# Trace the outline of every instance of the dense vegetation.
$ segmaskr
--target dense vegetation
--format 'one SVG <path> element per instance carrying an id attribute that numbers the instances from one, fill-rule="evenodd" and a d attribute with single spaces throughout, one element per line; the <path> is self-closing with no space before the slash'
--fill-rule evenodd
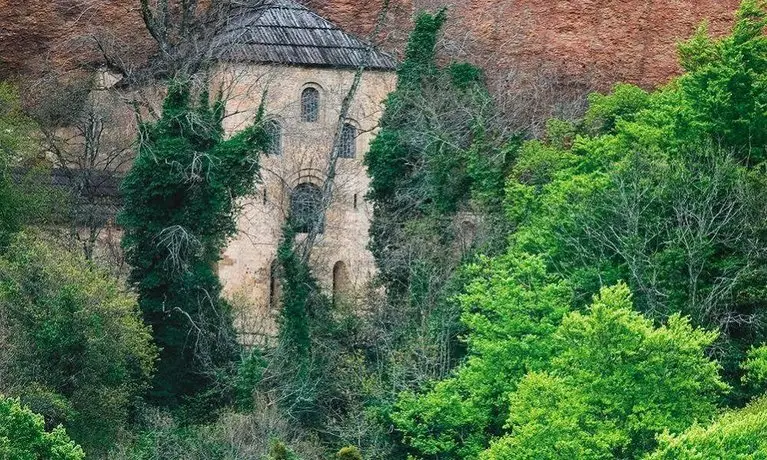
<path id="1" fill-rule="evenodd" d="M 145 321 L 152 327 L 155 341 L 160 348 L 160 360 L 152 392 L 153 398 L 165 404 L 176 405 L 185 397 L 196 396 L 211 386 L 217 375 L 230 372 L 231 365 L 239 355 L 229 307 L 220 295 L 221 287 L 214 269 L 228 238 L 234 234 L 237 200 L 252 191 L 258 177 L 258 154 L 267 141 L 265 132 L 258 121 L 232 138 L 224 140 L 223 120 L 223 103 L 220 97 L 211 105 L 207 91 L 201 91 L 197 104 L 193 102 L 192 85 L 187 80 L 171 83 L 161 117 L 156 123 L 141 123 L 138 155 L 122 185 L 125 206 L 119 219 L 125 230 L 123 241 L 127 259 L 132 267 L 130 282 L 136 285 Z"/>
<path id="2" fill-rule="evenodd" d="M 46 166 L 37 156 L 36 129 L 13 85 L 0 84 L 0 393 L 0 458 L 216 459 L 641 459 L 760 458 L 767 456 L 767 174 L 767 6 L 756 0 L 744 0 L 730 36 L 712 39 L 704 26 L 678 48 L 683 74 L 653 91 L 618 83 L 609 94 L 591 94 L 581 114 L 551 112 L 544 135 L 521 129 L 524 110 L 514 111 L 491 90 L 481 69 L 465 63 L 438 64 L 437 47 L 447 11 L 419 14 L 377 135 L 365 160 L 372 183 L 368 197 L 374 206 L 370 245 L 380 273 L 372 287 L 351 299 L 331 299 L 322 292 L 289 215 L 276 260 L 282 294 L 275 341 L 246 350 L 237 345 L 231 310 L 214 267 L 235 228 L 240 199 L 251 194 L 259 176 L 259 157 L 270 145 L 262 106 L 251 126 L 226 139 L 222 126 L 224 101 L 187 77 L 172 81 L 158 119 L 140 123 L 136 159 L 122 185 L 124 246 L 131 271 L 127 281 L 59 245 L 47 230 L 58 197 L 43 187 L 30 188 L 26 175 Z"/>

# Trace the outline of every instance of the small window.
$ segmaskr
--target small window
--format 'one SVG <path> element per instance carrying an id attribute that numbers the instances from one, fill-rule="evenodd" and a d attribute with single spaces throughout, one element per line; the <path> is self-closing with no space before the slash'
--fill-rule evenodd
<path id="1" fill-rule="evenodd" d="M 301 119 L 305 122 L 317 122 L 319 118 L 319 111 L 320 95 L 318 89 L 309 86 L 308 88 L 304 89 L 301 96 Z"/>
<path id="2" fill-rule="evenodd" d="M 291 212 L 290 217 L 295 229 L 298 233 L 309 233 L 317 224 L 318 228 L 318 233 L 323 233 L 324 227 L 322 204 L 322 191 L 315 185 L 308 183 L 301 183 L 293 191 L 291 195 Z"/>
<path id="3" fill-rule="evenodd" d="M 356 158 L 356 150 L 357 128 L 349 123 L 345 123 L 342 129 L 339 150 L 339 158 Z"/>
<path id="4" fill-rule="evenodd" d="M 282 156 L 282 127 L 280 123 L 275 120 L 268 120 L 265 125 L 265 129 L 269 137 L 269 142 L 267 146 L 266 153 L 270 156 Z"/>

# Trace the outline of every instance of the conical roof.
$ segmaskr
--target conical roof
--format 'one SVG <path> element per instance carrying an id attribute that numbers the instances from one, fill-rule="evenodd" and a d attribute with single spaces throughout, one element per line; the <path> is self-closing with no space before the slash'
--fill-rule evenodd
<path id="1" fill-rule="evenodd" d="M 231 62 L 267 63 L 316 67 L 355 68 L 362 66 L 375 70 L 394 70 L 398 64 L 392 56 L 371 48 L 368 43 L 340 29 L 336 25 L 302 5 L 291 0 L 258 0 L 249 6 L 245 5 L 234 10 L 222 32 L 217 36 L 216 45 L 219 59 Z"/>

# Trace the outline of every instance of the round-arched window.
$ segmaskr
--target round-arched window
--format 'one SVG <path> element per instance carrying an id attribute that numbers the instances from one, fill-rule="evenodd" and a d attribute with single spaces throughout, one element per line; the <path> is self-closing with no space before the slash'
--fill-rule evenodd
<path id="1" fill-rule="evenodd" d="M 306 87 L 301 94 L 301 120 L 305 122 L 317 122 L 319 118 L 320 100 L 320 95 L 318 90 L 313 87 Z"/>
<path id="2" fill-rule="evenodd" d="M 322 191 L 316 185 L 309 183 L 302 183 L 295 187 L 291 195 L 291 199 L 290 216 L 292 224 L 298 233 L 309 233 L 312 229 L 316 229 L 318 233 L 323 233 L 324 229 L 324 215 L 322 207 Z"/>
<path id="3" fill-rule="evenodd" d="M 265 129 L 269 137 L 269 142 L 266 149 L 266 153 L 270 156 L 282 156 L 282 126 L 277 120 L 268 120 L 265 124 Z"/>
<path id="4" fill-rule="evenodd" d="M 353 125 L 349 123 L 345 123 L 342 129 L 339 150 L 339 158 L 356 158 L 356 141 L 358 134 L 357 128 Z"/>

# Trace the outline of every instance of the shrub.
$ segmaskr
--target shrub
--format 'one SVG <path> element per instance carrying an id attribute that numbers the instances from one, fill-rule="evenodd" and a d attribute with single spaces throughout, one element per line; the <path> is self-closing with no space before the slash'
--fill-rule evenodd
<path id="1" fill-rule="evenodd" d="M 0 312 L 7 319 L 9 345 L 0 351 L 9 367 L 10 378 L 2 382 L 14 395 L 19 396 L 37 411 L 42 411 L 51 424 L 63 423 L 76 440 L 88 448 L 107 447 L 125 424 L 132 406 L 148 387 L 156 355 L 148 329 L 141 321 L 135 296 L 129 293 L 116 281 L 81 258 L 43 242 L 27 234 L 21 234 L 0 260 Z"/>
<path id="2" fill-rule="evenodd" d="M 12 460 L 83 460 L 85 456 L 83 450 L 70 439 L 64 429 L 60 425 L 51 431 L 45 430 L 43 417 L 22 406 L 19 401 L 0 396 L 0 458 Z"/>

